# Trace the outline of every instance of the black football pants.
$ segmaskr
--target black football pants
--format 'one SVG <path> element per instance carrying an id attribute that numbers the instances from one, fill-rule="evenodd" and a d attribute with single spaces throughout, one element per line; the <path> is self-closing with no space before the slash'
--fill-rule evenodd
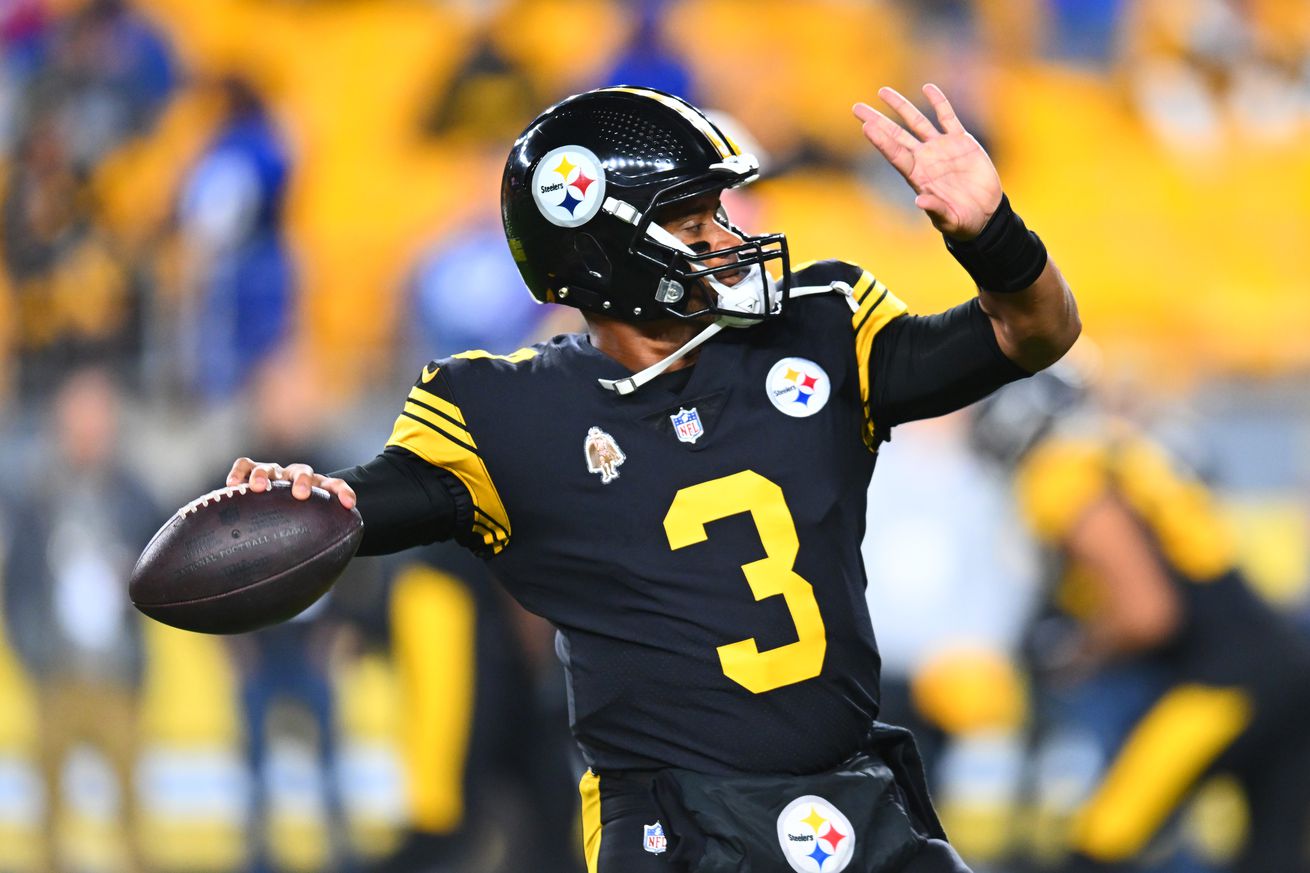
<path id="1" fill-rule="evenodd" d="M 647 828 L 658 823 L 660 815 L 647 782 L 606 775 L 597 777 L 589 772 L 582 781 L 584 846 L 587 862 L 587 873 L 689 873 L 685 868 L 672 866 L 667 860 L 668 851 L 648 851 Z M 895 870 L 889 869 L 878 873 L 971 873 L 949 843 L 930 839 L 910 863 Z M 752 871 L 752 873 L 793 873 L 785 862 L 780 861 L 776 871 Z M 660 845 L 656 839 L 651 848 L 658 849 Z"/>

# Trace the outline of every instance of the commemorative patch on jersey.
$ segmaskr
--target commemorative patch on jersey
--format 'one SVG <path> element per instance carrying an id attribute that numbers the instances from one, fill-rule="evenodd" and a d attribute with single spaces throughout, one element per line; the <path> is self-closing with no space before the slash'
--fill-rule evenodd
<path id="1" fill-rule="evenodd" d="M 667 839 L 660 820 L 652 825 L 643 825 L 643 847 L 646 852 L 653 854 L 664 854 L 667 849 Z"/>
<path id="2" fill-rule="evenodd" d="M 618 467 L 625 462 L 626 456 L 611 435 L 597 427 L 592 426 L 589 430 L 584 442 L 584 451 L 588 471 L 601 475 L 602 484 L 608 484 L 619 476 Z"/>
<path id="3" fill-rule="evenodd" d="M 853 828 L 844 814 L 821 796 L 807 795 L 795 799 L 784 808 L 777 821 L 778 836 L 783 853 L 792 869 L 798 873 L 840 873 L 849 865 L 854 855 L 855 839 Z"/>
<path id="4" fill-rule="evenodd" d="M 577 227 L 589 221 L 600 209 L 604 201 L 606 183 L 604 170 L 595 153 L 581 146 L 562 146 L 547 153 L 539 162 L 532 176 L 532 196 L 539 210 L 548 221 L 560 227 Z"/>
<path id="5" fill-rule="evenodd" d="M 696 407 L 689 410 L 681 407 L 677 413 L 670 415 L 670 420 L 674 428 L 675 434 L 680 441 L 694 444 L 705 432 L 702 420 Z"/>
<path id="6" fill-rule="evenodd" d="M 831 382 L 826 372 L 816 363 L 808 359 L 797 357 L 786 357 L 774 364 L 766 378 L 766 392 L 770 401 L 778 410 L 791 417 L 806 417 L 816 414 L 825 406 L 830 396 Z"/>

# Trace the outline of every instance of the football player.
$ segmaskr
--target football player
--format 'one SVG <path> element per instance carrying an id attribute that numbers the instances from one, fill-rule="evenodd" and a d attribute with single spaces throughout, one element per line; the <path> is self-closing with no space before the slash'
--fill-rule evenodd
<path id="1" fill-rule="evenodd" d="M 586 860 L 590 873 L 658 871 L 957 871 L 965 869 L 939 830 L 908 733 L 877 722 L 879 658 L 865 601 L 861 555 L 866 493 L 877 450 L 897 423 L 952 411 L 1056 361 L 1080 332 L 1073 295 L 1043 246 L 1009 206 L 992 162 L 935 86 L 924 87 L 937 125 L 891 88 L 879 92 L 905 127 L 864 103 L 854 107 L 866 137 L 915 189 L 917 201 L 980 290 L 972 300 L 941 314 L 919 317 L 862 266 L 833 260 L 792 267 L 783 234 L 750 235 L 730 221 L 719 194 L 756 179 L 759 164 L 701 112 L 677 97 L 642 87 L 608 87 L 567 98 L 535 118 L 511 149 L 503 178 L 502 213 L 508 244 L 535 299 L 580 308 L 589 328 L 502 357 L 475 350 L 426 365 L 413 385 L 385 450 L 370 462 L 328 478 L 305 467 L 239 459 L 227 481 L 261 491 L 274 479 L 290 480 L 298 497 L 324 486 L 364 514 L 364 555 L 451 537 L 486 556 L 495 575 L 524 606 L 556 625 L 558 654 L 568 670 L 572 728 L 590 768 L 582 781 Z"/>
<path id="2" fill-rule="evenodd" d="M 1096 410 L 1076 372 L 1064 365 L 1004 389 L 976 408 L 971 432 L 976 447 L 1014 473 L 1017 497 L 1030 529 L 1057 560 L 1049 613 L 1032 647 L 1038 679 L 1065 686 L 1110 664 L 1160 678 L 1159 690 L 1122 739 L 1094 790 L 1073 820 L 1069 873 L 1130 869 L 1206 778 L 1219 771 L 1235 776 L 1245 791 L 1251 812 L 1248 838 L 1235 867 L 1243 873 L 1310 872 L 1305 833 L 1310 815 L 1310 645 L 1292 625 L 1262 601 L 1237 567 L 1234 541 L 1208 490 L 1158 445 L 1133 428 Z"/>

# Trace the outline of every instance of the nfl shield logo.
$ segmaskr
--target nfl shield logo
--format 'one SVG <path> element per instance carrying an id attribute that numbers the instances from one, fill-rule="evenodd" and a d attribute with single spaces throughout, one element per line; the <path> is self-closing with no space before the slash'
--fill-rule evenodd
<path id="1" fill-rule="evenodd" d="M 694 443 L 704 434 L 704 428 L 697 409 L 694 407 L 689 410 L 682 408 L 677 413 L 669 416 L 679 441 Z"/>
<path id="2" fill-rule="evenodd" d="M 644 840 L 643 847 L 646 852 L 654 854 L 660 854 L 665 852 L 667 848 L 667 840 L 661 824 L 658 820 L 654 825 L 643 825 L 644 831 Z"/>

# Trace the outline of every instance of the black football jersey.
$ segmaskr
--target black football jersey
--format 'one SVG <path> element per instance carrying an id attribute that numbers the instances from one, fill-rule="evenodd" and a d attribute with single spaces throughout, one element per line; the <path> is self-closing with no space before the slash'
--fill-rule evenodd
<path id="1" fill-rule="evenodd" d="M 879 658 L 867 606 L 861 553 L 868 483 L 875 464 L 876 424 L 869 419 L 869 358 L 876 334 L 907 308 L 869 273 L 848 263 L 822 262 L 796 271 L 792 285 L 814 292 L 792 299 L 782 316 L 748 329 L 726 330 L 702 348 L 695 366 L 665 374 L 626 397 L 605 389 L 597 381 L 630 375 L 581 335 L 567 335 L 504 357 L 475 351 L 428 364 L 413 387 L 389 441 L 454 474 L 467 489 L 469 523 L 458 538 L 486 556 L 491 570 L 522 604 L 558 627 L 558 651 L 568 670 L 572 727 L 590 765 L 600 770 L 677 766 L 707 772 L 810 773 L 836 764 L 858 747 L 878 712 Z"/>

